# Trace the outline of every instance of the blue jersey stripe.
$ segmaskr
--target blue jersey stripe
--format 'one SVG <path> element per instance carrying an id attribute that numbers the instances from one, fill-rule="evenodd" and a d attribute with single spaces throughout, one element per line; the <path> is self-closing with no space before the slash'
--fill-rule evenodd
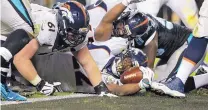
<path id="1" fill-rule="evenodd" d="M 93 44 L 89 44 L 88 47 L 89 50 L 96 49 L 103 49 L 106 50 L 110 55 L 111 50 L 106 46 L 103 45 L 99 46 Z"/>
<path id="2" fill-rule="evenodd" d="M 25 4 L 21 4 L 23 3 L 19 0 L 11 0 L 14 5 L 15 5 L 19 12 L 21 12 L 30 24 L 31 26 L 32 24 L 32 23 L 29 18 L 29 17 L 26 13 L 27 9 L 25 9 L 23 5 Z"/>
<path id="3" fill-rule="evenodd" d="M 188 45 L 193 37 L 193 34 L 191 33 L 188 38 L 187 40 L 188 42 Z"/>

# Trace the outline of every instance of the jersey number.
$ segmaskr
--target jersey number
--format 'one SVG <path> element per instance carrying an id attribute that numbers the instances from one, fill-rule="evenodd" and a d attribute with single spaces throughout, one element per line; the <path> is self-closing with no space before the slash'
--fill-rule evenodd
<path id="1" fill-rule="evenodd" d="M 54 32 L 55 32 L 55 25 L 53 23 L 49 22 L 48 23 L 49 31 Z"/>

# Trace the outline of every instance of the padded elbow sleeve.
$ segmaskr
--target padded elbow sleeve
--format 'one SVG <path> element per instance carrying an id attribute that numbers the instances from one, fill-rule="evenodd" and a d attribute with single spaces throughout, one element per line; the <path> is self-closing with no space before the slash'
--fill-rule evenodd
<path id="1" fill-rule="evenodd" d="M 22 29 L 17 29 L 19 30 L 16 30 L 10 34 L 8 36 L 6 40 L 2 45 L 2 47 L 4 47 L 8 49 L 11 53 L 13 56 L 19 52 L 26 44 L 28 44 L 31 39 L 30 39 L 29 35 L 26 31 Z"/>

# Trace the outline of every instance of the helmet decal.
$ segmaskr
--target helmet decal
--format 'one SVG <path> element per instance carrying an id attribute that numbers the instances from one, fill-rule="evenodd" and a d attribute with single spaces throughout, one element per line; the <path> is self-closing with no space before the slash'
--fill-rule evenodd
<path id="1" fill-rule="evenodd" d="M 144 21 L 132 28 L 134 29 L 139 27 L 148 23 L 148 19 L 147 17 Z"/>
<path id="2" fill-rule="evenodd" d="M 69 22 L 72 23 L 74 23 L 74 17 L 73 19 L 72 14 L 68 9 L 61 7 L 60 7 L 62 15 L 62 17 L 68 17 L 69 18 Z"/>
<path id="3" fill-rule="evenodd" d="M 79 7 L 81 8 L 79 9 L 81 9 L 84 16 L 84 19 L 86 25 L 87 23 L 87 18 L 86 11 L 85 7 L 78 2 L 74 1 L 70 1 L 74 3 Z"/>

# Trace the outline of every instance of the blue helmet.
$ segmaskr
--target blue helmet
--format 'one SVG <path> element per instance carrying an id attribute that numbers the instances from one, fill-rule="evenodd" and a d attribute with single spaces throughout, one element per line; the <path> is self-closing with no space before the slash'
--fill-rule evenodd
<path id="1" fill-rule="evenodd" d="M 146 15 L 140 12 L 132 12 L 128 11 L 126 12 L 125 12 L 121 15 L 119 19 L 114 22 L 114 28 L 114 32 L 113 32 L 116 36 L 121 37 L 129 38 L 137 40 L 141 38 L 146 38 L 144 39 L 148 38 L 148 36 L 152 34 L 155 30 L 153 21 Z M 123 33 L 124 33 L 123 35 L 119 35 L 118 29 L 115 28 L 119 23 L 121 24 L 122 22 L 123 26 Z"/>
<path id="2" fill-rule="evenodd" d="M 131 34 L 131 36 L 137 35 L 141 35 L 145 33 L 147 31 L 149 24 L 149 20 L 145 14 L 141 13 L 135 13 L 137 14 L 130 15 L 126 21 L 125 22 L 127 26 L 128 24 L 128 28 Z"/>
<path id="3" fill-rule="evenodd" d="M 156 29 L 154 21 L 147 15 L 143 13 L 139 12 L 135 12 L 137 13 L 134 13 L 128 17 L 128 18 L 125 22 L 126 25 L 125 28 L 127 30 L 128 34 L 130 37 L 131 38 L 133 38 L 135 42 L 138 47 L 142 47 L 148 44 L 149 41 L 150 43 L 150 39 L 154 38 L 155 33 Z"/>
<path id="4" fill-rule="evenodd" d="M 58 34 L 69 47 L 74 47 L 80 44 L 85 40 L 87 32 L 89 31 L 89 22 L 90 18 L 88 13 L 84 6 L 80 3 L 75 1 L 67 1 L 69 2 L 61 3 L 59 4 L 54 6 L 55 9 L 58 9 L 57 19 L 58 21 L 58 25 L 59 29 L 58 30 Z M 69 35 L 72 34 L 73 34 L 73 36 Z"/>

